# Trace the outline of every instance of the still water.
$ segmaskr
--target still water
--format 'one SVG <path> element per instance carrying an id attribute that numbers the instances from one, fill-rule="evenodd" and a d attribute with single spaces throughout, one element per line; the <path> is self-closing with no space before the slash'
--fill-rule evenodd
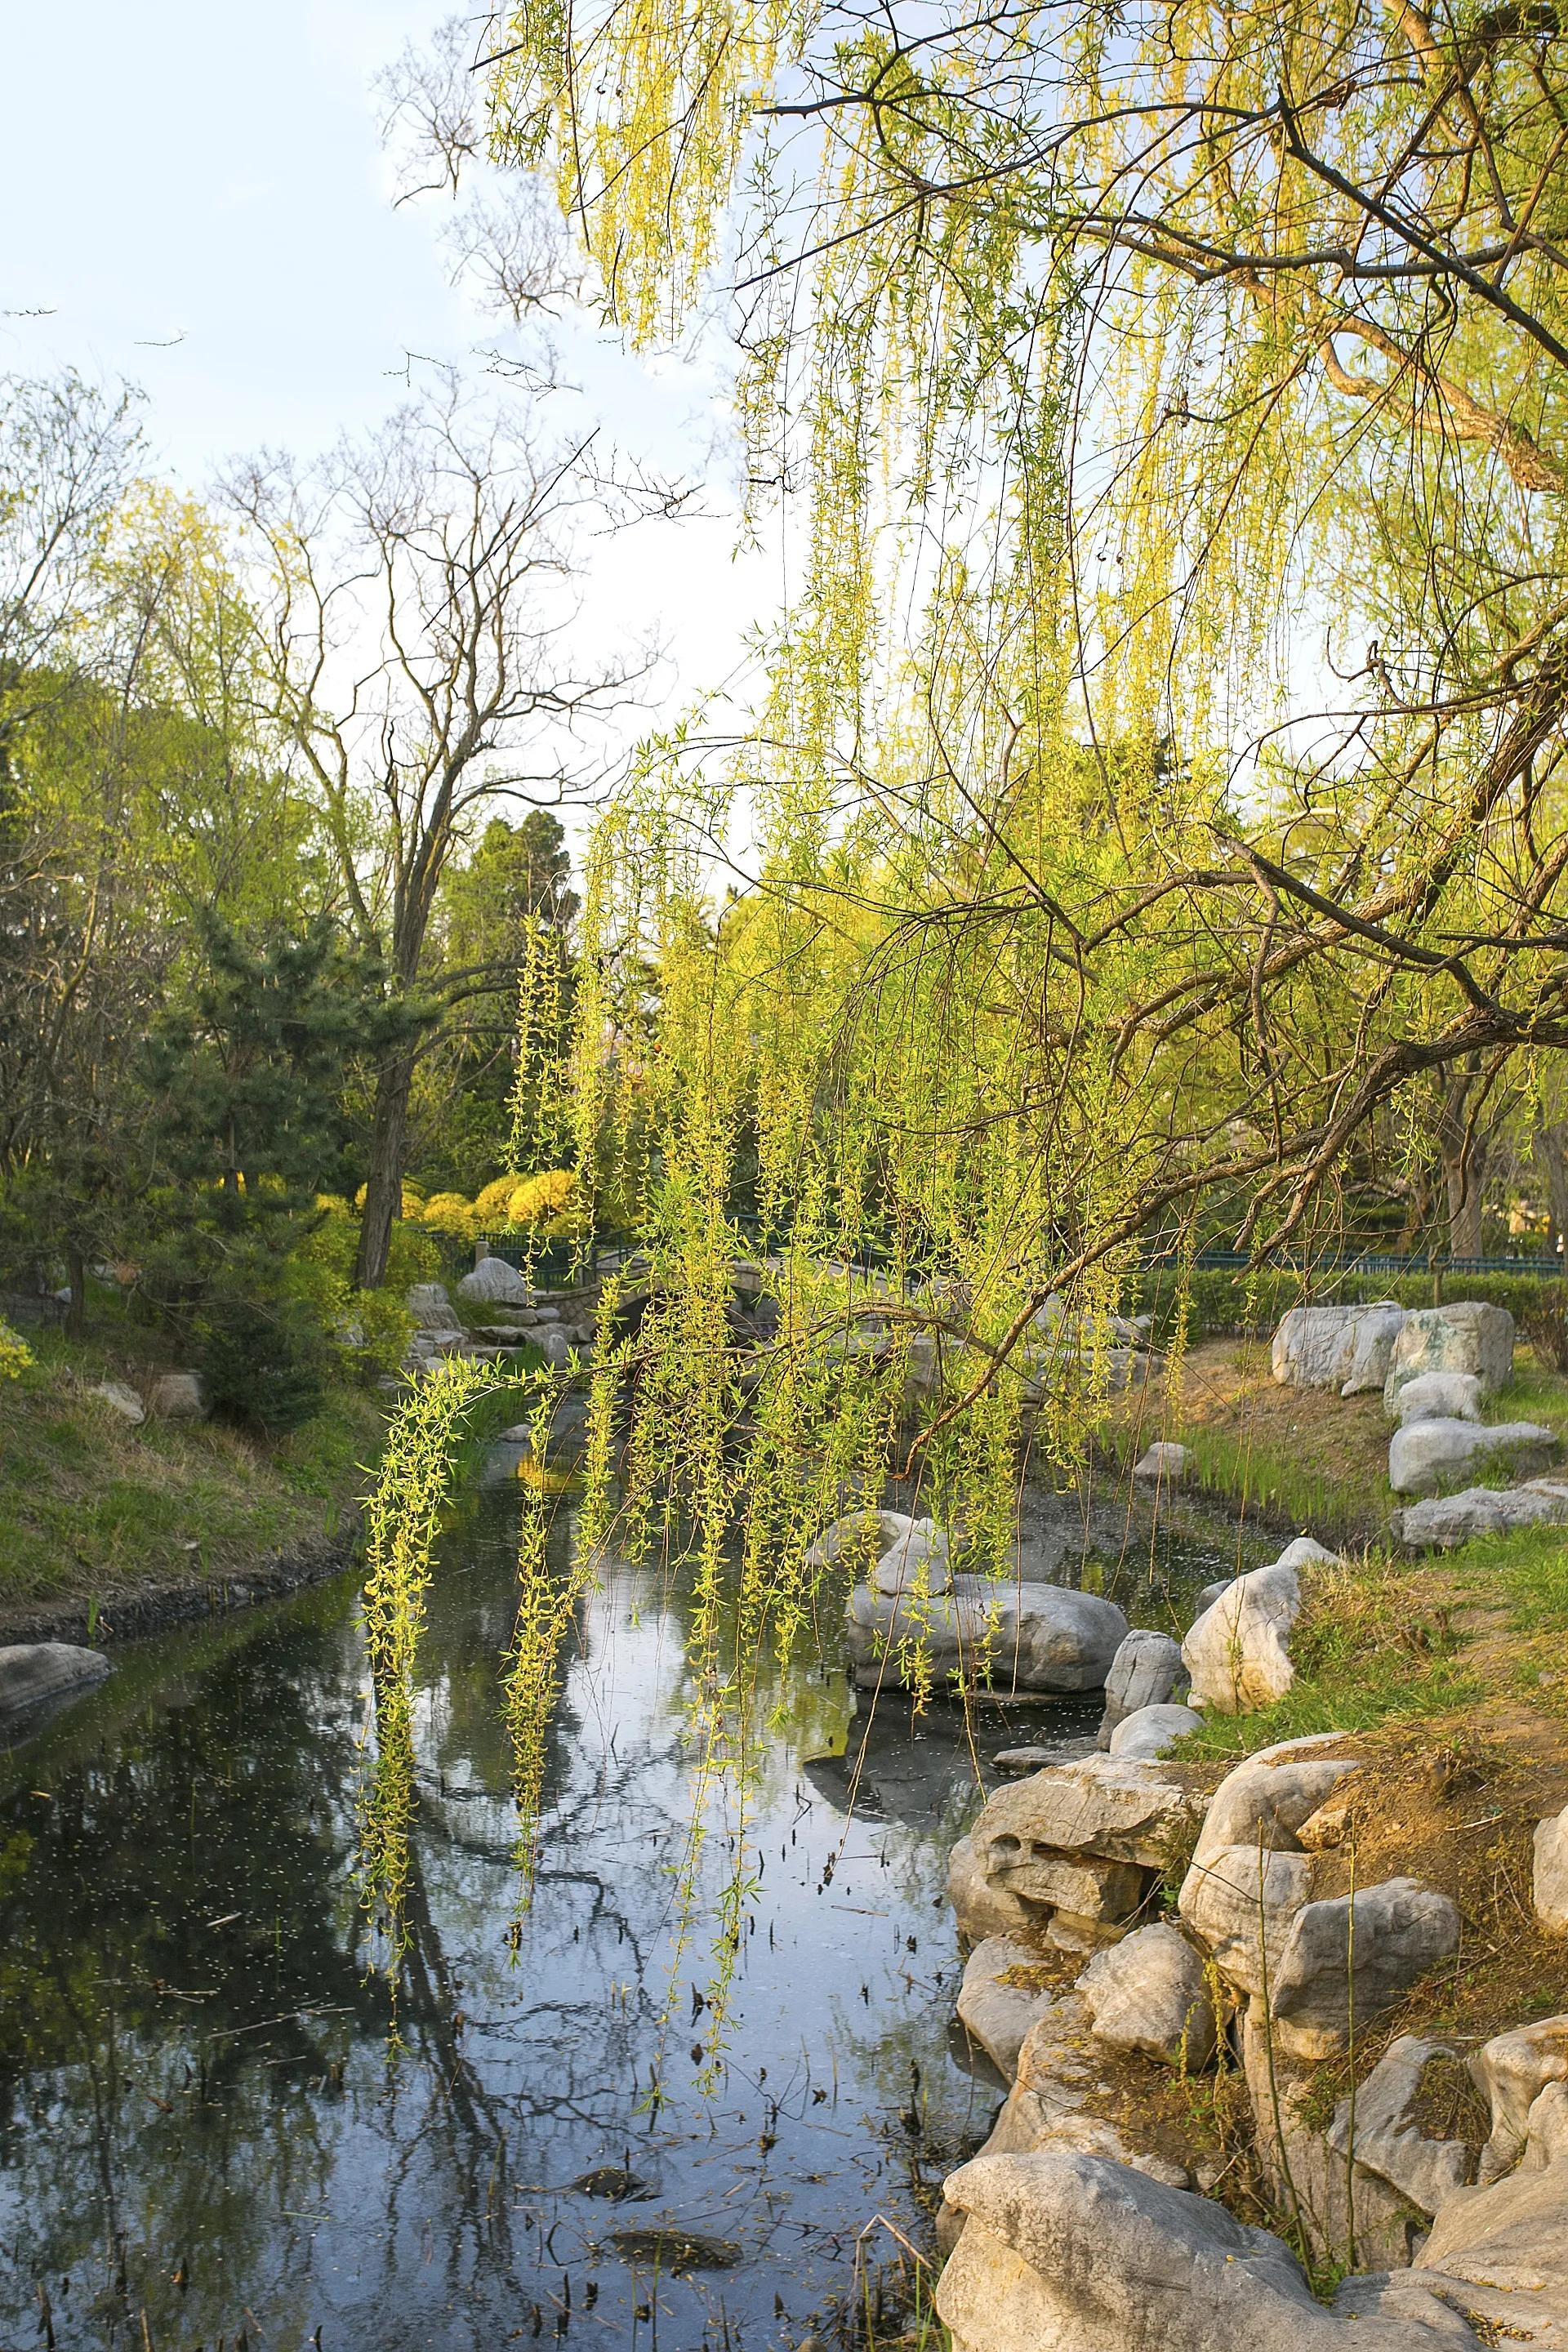
<path id="1" fill-rule="evenodd" d="M 710 1924 L 679 1932 L 695 1775 L 681 1592 L 653 1573 L 614 1567 L 582 1606 L 551 1743 L 535 1902 L 515 1936 L 514 1832 L 495 1666 L 510 1628 L 516 1504 L 488 1497 L 447 1547 L 418 1668 L 420 1793 L 399 1996 L 368 1967 L 354 1861 L 369 1694 L 352 1579 L 273 1610 L 128 1648 L 110 1683 L 0 1761 L 0 2347 L 361 2352 L 564 2340 L 690 2352 L 835 2341 L 900 2250 L 885 2222 L 921 2244 L 940 2178 L 986 2135 L 1001 2090 L 963 2063 L 950 2027 L 958 1955 L 942 1889 L 947 1852 L 980 1803 L 973 1749 L 955 1710 L 856 1717 L 833 1638 L 761 1684 L 772 1717 L 750 1828 L 753 1880 L 731 2000 L 714 2068 Z M 1099 1703 L 986 1716 L 978 1757 L 1019 1738 L 1086 1745 Z M 697 1877 L 710 1901 L 733 1880 L 735 1822 L 716 1796 Z"/>

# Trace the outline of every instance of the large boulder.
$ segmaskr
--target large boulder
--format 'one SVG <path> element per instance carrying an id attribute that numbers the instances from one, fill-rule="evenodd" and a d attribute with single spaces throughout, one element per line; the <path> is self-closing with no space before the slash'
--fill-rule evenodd
<path id="1" fill-rule="evenodd" d="M 1195 1710 L 1180 1703 L 1147 1706 L 1124 1717 L 1111 1734 L 1108 1752 L 1113 1756 L 1144 1759 L 1157 1759 L 1190 1733 L 1202 1727 L 1203 1718 Z"/>
<path id="2" fill-rule="evenodd" d="M 106 1380 L 93 1385 L 88 1392 L 102 1401 L 116 1416 L 132 1427 L 141 1425 L 146 1420 L 146 1409 L 139 1393 L 125 1383 L 110 1380 Z"/>
<path id="3" fill-rule="evenodd" d="M 1217 2204 L 1098 2154 L 1057 2143 L 1026 2154 L 983 2153 L 943 2182 L 948 2210 L 963 2226 L 937 2286 L 936 2307 L 957 2352 L 1476 2352 L 1479 2346 L 1518 2341 L 1552 2352 L 1568 2345 L 1568 2163 L 1549 2164 L 1483 2191 L 1462 2189 L 1447 2200 L 1412 2268 L 1347 2277 L 1329 2305 L 1314 2297 L 1294 2257 L 1273 2234 L 1235 2220 Z"/>
<path id="4" fill-rule="evenodd" d="M 1232 1716 L 1267 1706 L 1284 1696 L 1295 1676 L 1287 1644 L 1301 1602 L 1299 1580 L 1295 1570 L 1278 1564 L 1235 1578 L 1223 1594 L 1194 1622 L 1181 1648 L 1191 1679 L 1191 1703 L 1202 1709 Z"/>
<path id="5" fill-rule="evenodd" d="M 1458 1419 L 1437 1418 L 1416 1421 L 1395 1430 L 1389 1447 L 1389 1483 L 1396 1494 L 1426 1496 L 1485 1467 L 1497 1466 L 1522 1474 L 1542 1471 L 1557 1450 L 1555 1433 L 1542 1425 L 1521 1421 L 1482 1426 Z"/>
<path id="6" fill-rule="evenodd" d="M 1280 1553 L 1272 1566 L 1298 1570 L 1310 1566 L 1339 1566 L 1343 1564 L 1342 1556 L 1313 1538 L 1303 1535 L 1293 1538 Z"/>
<path id="7" fill-rule="evenodd" d="M 73 1695 L 79 1695 L 103 1680 L 110 1671 L 110 1662 L 103 1654 L 85 1646 L 59 1642 L 0 1646 L 0 1717 L 12 1718 Z"/>
<path id="8" fill-rule="evenodd" d="M 517 1269 L 502 1257 L 489 1255 L 458 1282 L 458 1296 L 468 1301 L 528 1306 L 533 1304 L 533 1288 Z"/>
<path id="9" fill-rule="evenodd" d="M 912 1529 L 916 1522 L 910 1515 L 867 1506 L 846 1514 L 830 1524 L 814 1541 L 805 1555 L 805 1565 L 815 1568 L 832 1564 L 847 1552 L 857 1552 L 868 1557 L 879 1557 L 900 1538 Z"/>
<path id="10" fill-rule="evenodd" d="M 1179 1644 L 1168 1635 L 1148 1629 L 1134 1629 L 1127 1633 L 1115 1654 L 1105 1678 L 1105 1708 L 1099 1732 L 1099 1747 L 1108 1749 L 1113 1731 L 1131 1713 L 1169 1701 L 1179 1685 L 1185 1686 L 1187 1676 Z"/>
<path id="11" fill-rule="evenodd" d="M 1479 1423 L 1482 1415 L 1483 1395 L 1480 1379 L 1471 1372 L 1433 1371 L 1418 1374 L 1396 1390 L 1393 1407 L 1401 1426 L 1421 1420 L 1449 1419 Z"/>
<path id="12" fill-rule="evenodd" d="M 1514 1336 L 1513 1319 L 1507 1310 L 1489 1303 L 1461 1301 L 1437 1307 L 1410 1311 L 1405 1317 L 1396 1338 L 1384 1385 L 1384 1405 L 1391 1416 L 1397 1416 L 1397 1391 L 1408 1382 L 1426 1374 L 1458 1372 L 1476 1376 L 1486 1397 L 1506 1384 L 1511 1375 Z"/>
<path id="13" fill-rule="evenodd" d="M 1026 2154 L 984 2153 L 947 2177 L 942 2194 L 965 2224 L 937 2286 L 936 2311 L 951 2333 L 953 2352 L 1313 2352 L 1342 2333 L 1315 2302 L 1299 2267 L 1279 2238 L 1232 2219 L 1221 2207 L 1105 2158 L 1058 2144 Z M 1385 2352 L 1385 2341 L 1373 2336 L 1367 2352 Z"/>
<path id="14" fill-rule="evenodd" d="M 1008 1937 L 1016 1940 L 1034 1934 L 1039 1927 L 1039 1914 L 1003 1884 L 991 1885 L 971 1836 L 957 1841 L 950 1856 L 946 1892 L 961 1934 L 970 1944 L 980 1945 L 992 1938 Z"/>
<path id="15" fill-rule="evenodd" d="M 1181 1853 L 1204 1813 L 1203 1798 L 1150 1764 L 1095 1754 L 1065 1762 L 994 1792 L 971 1832 L 973 1849 L 987 1877 L 999 1877 L 1016 1865 L 1024 1853 L 1092 1856 L 1161 1871 Z"/>
<path id="16" fill-rule="evenodd" d="M 1298 1911 L 1276 1967 L 1270 1969 L 1269 2006 L 1277 2035 L 1289 2054 L 1305 2061 L 1319 2061 L 1348 2047 L 1352 2030 L 1364 2031 L 1398 2000 L 1422 1975 L 1458 1950 L 1460 1934 L 1459 1913 L 1448 1897 L 1411 1879 L 1397 1878 L 1358 1890 L 1354 1895 L 1308 1903 Z"/>
<path id="17" fill-rule="evenodd" d="M 1127 1630 L 1125 1615 L 1112 1603 L 1073 1588 L 1039 1584 L 1008 1585 L 983 1577 L 954 1577 L 946 1595 L 888 1594 L 857 1586 L 848 1603 L 848 1646 L 857 1681 L 863 1686 L 910 1681 L 921 1657 L 936 1680 L 988 1681 L 994 1687 L 1068 1692 L 1099 1689 Z"/>
<path id="18" fill-rule="evenodd" d="M 948 1540 L 931 1518 L 922 1518 L 897 1536 L 876 1563 L 870 1579 L 877 1591 L 892 1598 L 909 1590 L 922 1590 L 933 1594 L 944 1593 L 951 1585 Z"/>
<path id="19" fill-rule="evenodd" d="M 1470 2074 L 1489 2105 L 1492 2129 L 1481 2159 L 1480 2175 L 1483 2181 L 1493 2180 L 1518 2162 L 1525 2148 L 1531 2110 L 1547 2084 L 1568 2080 L 1568 2015 L 1562 2014 L 1494 2037 L 1469 2057 Z"/>
<path id="20" fill-rule="evenodd" d="M 202 1381 L 197 1373 L 186 1371 L 174 1371 L 162 1374 L 153 1383 L 148 1395 L 148 1410 L 156 1418 L 177 1422 L 191 1422 L 205 1419 L 208 1410 Z"/>
<path id="21" fill-rule="evenodd" d="M 1434 2139 L 1422 2127 L 1417 2112 L 1426 2069 L 1436 2062 L 1458 2063 L 1453 2045 L 1404 2034 L 1397 2037 L 1358 2090 L 1353 2104 L 1348 2096 L 1338 2104 L 1326 2137 L 1331 2152 L 1384 2180 L 1429 2220 L 1453 2193 L 1473 2179 L 1476 2159 L 1463 2139 Z"/>
<path id="22" fill-rule="evenodd" d="M 958 2015 L 967 2032 L 984 2051 L 1007 2082 L 1016 2078 L 1022 2044 L 1053 1997 L 1041 1981 L 1040 1954 L 1030 1946 L 1010 1937 L 990 1937 L 977 1946 L 967 1963 L 957 2000 Z"/>
<path id="23" fill-rule="evenodd" d="M 1510 1489 L 1468 1488 L 1453 1495 L 1424 1499 L 1391 1515 L 1391 1530 L 1395 1540 L 1412 1551 L 1457 1548 L 1479 1537 L 1499 1534 L 1538 1524 L 1568 1524 L 1568 1482 L 1542 1477 Z"/>
<path id="24" fill-rule="evenodd" d="M 439 1283 L 423 1283 L 411 1286 L 405 1294 L 405 1305 L 417 1329 L 434 1332 L 452 1332 L 460 1334 L 461 1328 L 447 1291 Z"/>
<path id="25" fill-rule="evenodd" d="M 1260 1750 L 1234 1768 L 1216 1787 L 1205 1812 L 1194 1859 L 1234 1845 L 1262 1846 L 1269 1851 L 1298 1852 L 1303 1850 L 1298 1832 L 1342 1785 L 1363 1769 L 1355 1758 L 1324 1756 L 1320 1752 L 1342 1736 L 1332 1733 L 1309 1735 Z"/>
<path id="26" fill-rule="evenodd" d="M 1297 1833 L 1358 1768 L 1353 1759 L 1326 1758 L 1317 1753 L 1334 1735 L 1313 1735 L 1262 1751 L 1236 1768 L 1219 1785 L 1211 1799 L 1179 1898 L 1180 1916 L 1232 1985 L 1247 1994 L 1260 1993 L 1266 1979 L 1275 1979 L 1296 1919 L 1310 1897 L 1311 1861 Z"/>
<path id="27" fill-rule="evenodd" d="M 1216 1969 L 1233 1989 L 1247 1995 L 1259 1994 L 1277 1978 L 1282 1957 L 1298 1916 L 1310 1901 L 1312 1864 L 1306 1853 L 1275 1852 L 1252 1843 L 1205 1850 L 1187 1870 L 1177 1904 L 1183 1922 L 1211 1956 Z"/>
<path id="28" fill-rule="evenodd" d="M 1278 1383 L 1307 1388 L 1333 1388 L 1347 1396 L 1384 1386 L 1406 1310 L 1390 1301 L 1373 1305 L 1304 1307 L 1289 1310 L 1275 1331 L 1271 1353 L 1272 1377 Z"/>
<path id="29" fill-rule="evenodd" d="M 1561 1812 L 1540 1822 L 1534 1833 L 1533 1873 L 1533 1906 L 1539 1924 L 1551 1934 L 1568 1934 L 1568 1807 Z"/>
<path id="30" fill-rule="evenodd" d="M 1095 2038 L 1114 2049 L 1142 2053 L 1186 2072 L 1200 2072 L 1211 2063 L 1217 2043 L 1214 2001 L 1203 1959 L 1192 1945 L 1173 1927 L 1159 1922 L 1137 1930 L 1094 1957 L 1077 1983 L 1092 2020 Z"/>
<path id="31" fill-rule="evenodd" d="M 1460 2190 L 1445 2201 L 1414 2266 L 1416 2273 L 1436 2273 L 1441 2280 L 1468 2283 L 1507 2301 L 1495 2315 L 1489 2300 L 1468 2294 L 1459 2305 L 1494 2318 L 1491 2328 L 1475 2331 L 1480 2342 L 1494 2346 L 1505 2341 L 1534 2344 L 1538 2352 L 1568 2343 L 1568 2162 L 1561 2154 L 1556 2161 L 1521 2165 L 1518 2172 L 1489 2186 Z"/>

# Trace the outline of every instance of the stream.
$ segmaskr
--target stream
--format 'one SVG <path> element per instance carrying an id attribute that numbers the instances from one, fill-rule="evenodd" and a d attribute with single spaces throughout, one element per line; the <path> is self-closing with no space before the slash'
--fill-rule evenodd
<path id="1" fill-rule="evenodd" d="M 479 1496 L 445 1545 L 417 1668 L 418 1804 L 398 1996 L 371 1967 L 356 1880 L 356 1811 L 370 1703 L 353 1578 L 262 1611 L 126 1647 L 109 1682 L 0 1759 L 0 2346 L 170 2352 L 391 2352 L 563 2340 L 686 2352 L 847 2341 L 868 2308 L 898 2333 L 902 2235 L 924 2248 L 942 2176 L 985 2137 L 1002 2092 L 951 2028 L 959 1954 L 943 1889 L 948 1850 L 979 1807 L 975 1761 L 1024 1738 L 1075 1752 L 1092 1742 L 1100 1699 L 975 1711 L 973 1744 L 959 1709 L 856 1711 L 832 1638 L 757 1680 L 769 1727 L 751 1808 L 752 1888 L 723 2034 L 712 2028 L 713 1911 L 735 1871 L 731 1801 L 714 1793 L 685 1937 L 679 1901 L 700 1759 L 689 1734 L 685 1601 L 678 1580 L 615 1565 L 582 1604 L 550 1740 L 536 1896 L 516 1930 L 515 1828 L 496 1665 L 511 1627 L 516 1490 Z M 1184 1587 L 1236 1563 L 1191 1540 L 1163 1559 Z"/>

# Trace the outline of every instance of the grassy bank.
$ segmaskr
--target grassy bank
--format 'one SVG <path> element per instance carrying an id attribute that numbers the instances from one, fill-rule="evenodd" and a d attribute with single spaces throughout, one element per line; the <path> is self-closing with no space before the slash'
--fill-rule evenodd
<path id="1" fill-rule="evenodd" d="M 1101 1445 L 1120 1465 L 1128 1465 L 1155 1439 L 1172 1439 L 1187 1445 L 1194 1460 L 1189 1482 L 1241 1516 L 1283 1531 L 1306 1531 L 1329 1543 L 1361 1546 L 1384 1538 L 1395 1501 L 1386 1483 L 1391 1427 L 1378 1392 L 1342 1399 L 1335 1391 L 1276 1385 L 1271 1379 L 1268 1342 L 1234 1339 L 1202 1342 L 1188 1352 L 1175 1375 L 1110 1401 L 1100 1433 Z M 1536 1365 L 1530 1349 L 1519 1348 L 1514 1380 L 1488 1404 L 1487 1420 L 1532 1420 L 1558 1432 L 1568 1462 L 1568 1379 Z M 1465 1484 L 1510 1483 L 1506 1471 L 1467 1476 Z"/>
<path id="2" fill-rule="evenodd" d="M 0 1386 L 0 1633 L 23 1630 L 55 1610 L 85 1609 L 94 1624 L 156 1587 L 220 1588 L 274 1553 L 320 1542 L 343 1528 L 381 1442 L 382 1401 L 360 1390 L 332 1389 L 321 1412 L 286 1438 L 266 1442 L 217 1423 L 130 1425 L 90 1389 L 105 1378 L 135 1382 L 158 1367 L 138 1352 L 132 1334 L 76 1342 L 52 1333 L 28 1336 L 35 1360 L 18 1380 Z"/>

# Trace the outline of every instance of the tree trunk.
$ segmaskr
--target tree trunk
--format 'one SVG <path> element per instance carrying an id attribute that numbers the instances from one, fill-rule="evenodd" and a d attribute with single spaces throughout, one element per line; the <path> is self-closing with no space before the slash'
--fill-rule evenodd
<path id="1" fill-rule="evenodd" d="M 1548 1246 L 1553 1255 L 1568 1263 L 1563 1255 L 1568 1246 L 1568 1125 L 1542 1120 L 1536 1125 L 1532 1138 L 1532 1153 L 1542 1184 L 1549 1225 Z"/>
<path id="2" fill-rule="evenodd" d="M 386 1064 L 379 1074 L 374 1101 L 369 1166 L 355 1271 L 355 1285 L 363 1289 L 379 1287 L 384 1280 L 393 1223 L 400 1214 L 407 1112 L 414 1069 L 414 1057 L 406 1055 Z"/>
<path id="3" fill-rule="evenodd" d="M 1441 1157 L 1447 1204 L 1448 1244 L 1450 1258 L 1479 1258 L 1482 1254 L 1482 1198 L 1489 1140 L 1467 1118 L 1468 1097 L 1477 1074 L 1472 1066 L 1457 1071 L 1446 1087 L 1435 1130 Z"/>

